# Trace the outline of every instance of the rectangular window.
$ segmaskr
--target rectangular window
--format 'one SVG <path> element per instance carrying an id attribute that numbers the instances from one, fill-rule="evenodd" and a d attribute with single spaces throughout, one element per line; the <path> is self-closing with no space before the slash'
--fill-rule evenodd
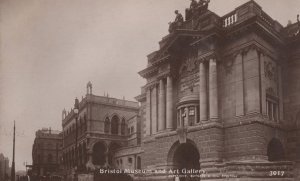
<path id="1" fill-rule="evenodd" d="M 269 120 L 277 122 L 279 121 L 278 118 L 279 117 L 278 112 L 279 114 L 278 107 L 278 100 L 275 98 L 271 97 L 267 97 L 266 105 L 267 107 L 267 115 L 269 118 Z"/>

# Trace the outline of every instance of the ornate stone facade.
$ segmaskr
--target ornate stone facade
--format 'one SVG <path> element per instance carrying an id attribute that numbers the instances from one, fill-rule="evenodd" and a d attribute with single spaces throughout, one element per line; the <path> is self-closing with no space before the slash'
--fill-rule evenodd
<path id="1" fill-rule="evenodd" d="M 214 178 L 204 178 L 200 180 L 227 180 L 224 175 L 233 175 L 239 178 L 249 178 L 246 180 L 291 180 L 299 176 L 300 130 L 300 78 L 300 36 L 295 36 L 297 23 L 284 27 L 267 15 L 258 4 L 253 1 L 249 1 L 222 17 L 206 9 L 195 15 L 189 15 L 183 23 L 160 41 L 160 49 L 148 56 L 148 67 L 138 73 L 148 81 L 137 98 L 141 103 L 141 109 L 142 137 L 142 168 L 146 169 L 191 168 L 201 168 Z M 174 180 L 166 175 L 153 175 L 148 177 L 138 177 L 137 180 Z M 271 175 L 271 171 L 282 171 L 280 176 Z"/>
<path id="2" fill-rule="evenodd" d="M 77 120 L 73 109 L 68 113 L 64 109 L 62 116 L 63 138 L 63 149 L 62 153 L 63 157 L 63 165 L 66 177 L 71 180 L 74 175 L 76 169 L 78 174 L 85 173 L 91 173 L 97 169 L 104 168 L 136 168 L 140 161 L 140 147 L 141 139 L 139 109 L 139 104 L 136 102 L 120 99 L 113 98 L 108 96 L 97 96 L 92 94 L 92 83 L 87 83 L 87 93 L 85 97 L 83 97 L 79 104 L 79 111 Z M 76 129 L 77 133 L 77 149 L 76 146 Z M 77 129 L 76 126 L 76 120 L 77 122 Z"/>

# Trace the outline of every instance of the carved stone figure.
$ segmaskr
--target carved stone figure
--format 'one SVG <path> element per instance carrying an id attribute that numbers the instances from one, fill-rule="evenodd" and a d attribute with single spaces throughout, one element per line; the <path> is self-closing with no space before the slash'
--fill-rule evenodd
<path id="1" fill-rule="evenodd" d="M 181 26 L 182 26 L 182 25 L 184 21 L 184 19 L 181 13 L 180 14 L 178 10 L 175 10 L 176 17 L 174 22 L 170 23 L 169 24 L 169 30 L 170 34 L 172 32 L 177 28 Z"/>
<path id="2" fill-rule="evenodd" d="M 195 10 L 198 6 L 198 4 L 196 0 L 191 0 L 190 8 L 191 10 Z"/>
<path id="3" fill-rule="evenodd" d="M 177 10 L 175 11 L 176 17 L 174 22 L 178 25 L 180 26 L 183 22 L 184 20 L 182 14 L 178 12 L 180 11 Z"/>

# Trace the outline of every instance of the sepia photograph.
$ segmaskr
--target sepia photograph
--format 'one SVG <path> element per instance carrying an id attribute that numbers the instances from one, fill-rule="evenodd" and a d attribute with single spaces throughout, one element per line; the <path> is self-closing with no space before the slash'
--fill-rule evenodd
<path id="1" fill-rule="evenodd" d="M 277 181 L 300 181 L 300 0 L 103 0 L 0 0 L 0 181 Z"/>

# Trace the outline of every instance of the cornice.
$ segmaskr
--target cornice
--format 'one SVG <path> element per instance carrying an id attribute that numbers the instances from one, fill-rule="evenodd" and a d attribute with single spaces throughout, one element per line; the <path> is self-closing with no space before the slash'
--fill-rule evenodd
<path id="1" fill-rule="evenodd" d="M 144 94 L 141 94 L 135 97 L 135 98 L 138 102 L 142 102 L 146 101 L 146 93 L 142 93 Z"/>
<path id="2" fill-rule="evenodd" d="M 229 56 L 235 57 L 240 54 L 242 55 L 246 54 L 251 50 L 255 50 L 260 54 L 262 54 L 266 56 L 269 56 L 271 59 L 276 60 L 279 58 L 273 53 L 265 47 L 256 41 L 252 41 L 242 45 L 240 45 L 237 47 L 235 47 L 230 50 L 225 50 L 222 52 L 222 56 L 225 57 L 231 57 Z"/>
<path id="3" fill-rule="evenodd" d="M 157 73 L 158 71 L 158 67 L 154 66 L 151 64 L 150 66 L 143 70 L 137 73 L 142 77 L 144 78 L 148 78 L 152 76 L 152 75 Z"/>

